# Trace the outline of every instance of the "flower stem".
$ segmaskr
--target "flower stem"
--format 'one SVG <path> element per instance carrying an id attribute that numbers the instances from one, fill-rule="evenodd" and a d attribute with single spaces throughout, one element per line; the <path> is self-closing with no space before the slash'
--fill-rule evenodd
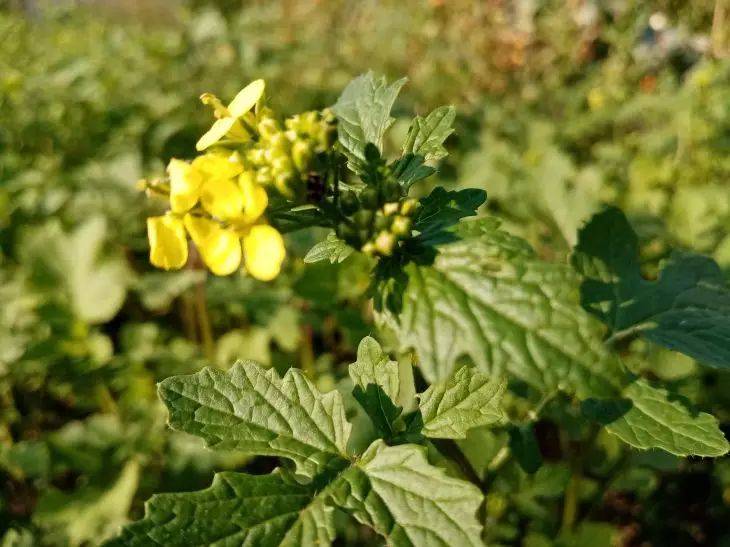
<path id="1" fill-rule="evenodd" d="M 199 331 L 204 353 L 207 360 L 212 363 L 214 359 L 214 342 L 211 324 L 208 311 L 205 289 L 205 282 L 201 281 L 195 285 L 195 305 L 196 315 L 198 322 Z"/>

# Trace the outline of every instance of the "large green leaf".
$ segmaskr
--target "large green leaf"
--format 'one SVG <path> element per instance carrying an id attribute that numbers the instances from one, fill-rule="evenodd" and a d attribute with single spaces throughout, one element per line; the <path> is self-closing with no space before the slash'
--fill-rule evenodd
<path id="1" fill-rule="evenodd" d="M 613 395 L 620 389 L 624 375 L 620 361 L 602 342 L 605 327 L 581 307 L 578 288 L 580 279 L 570 267 L 541 261 L 524 241 L 500 230 L 498 220 L 488 218 L 460 223 L 454 232 L 462 239 L 439 247 L 434 262 L 428 265 L 412 263 L 405 266 L 401 309 L 393 309 L 383 306 L 378 318 L 380 324 L 394 333 L 401 349 L 415 349 L 424 376 L 432 383 L 444 379 L 454 372 L 461 358 L 469 357 L 480 371 L 496 376 L 507 374 L 523 381 L 542 392 L 551 392 L 558 389 L 584 397 Z"/>
<path id="2" fill-rule="evenodd" d="M 608 208 L 593 217 L 581 231 L 572 259 L 573 266 L 586 277 L 581 290 L 584 307 L 603 320 L 615 335 L 639 333 L 650 340 L 665 347 L 682 352 L 708 365 L 720 368 L 730 367 L 730 293 L 721 270 L 711 258 L 685 253 L 675 253 L 667 262 L 656 281 L 648 281 L 642 277 L 639 261 L 637 237 L 623 213 L 615 208 Z"/>
<path id="3" fill-rule="evenodd" d="M 159 391 L 170 412 L 170 423 L 175 427 L 199 435 L 216 447 L 237 448 L 248 453 L 288 457 L 296 462 L 298 470 L 311 473 L 309 482 L 291 472 L 278 470 L 262 477 L 229 472 L 217 475 L 211 487 L 199 492 L 157 495 L 148 502 L 144 519 L 126 527 L 112 545 L 230 545 L 311 547 L 330 545 L 334 538 L 333 506 L 337 506 L 386 537 L 389 546 L 441 545 L 478 545 L 481 527 L 475 513 L 483 498 L 477 487 L 449 476 L 426 460 L 425 448 L 412 445 L 388 447 L 381 441 L 374 442 L 360 458 L 349 458 L 343 451 L 351 425 L 345 421 L 340 395 L 335 391 L 322 395 L 299 371 L 291 370 L 282 378 L 252 362 L 237 363 L 228 373 L 206 368 L 198 374 L 171 378 L 162 383 Z"/>
<path id="4" fill-rule="evenodd" d="M 433 438 L 443 438 L 464 439 L 468 430 L 475 427 L 493 424 L 502 420 L 504 416 L 500 407 L 502 397 L 506 388 L 506 379 L 492 379 L 471 368 L 463 367 L 446 381 L 437 383 L 429 387 L 420 397 L 420 410 L 422 414 L 424 435 Z"/>
<path id="5" fill-rule="evenodd" d="M 346 418 L 341 396 L 336 390 L 322 395 L 302 372 L 291 368 L 282 379 L 274 369 L 266 369 L 253 362 L 238 362 L 227 373 L 216 369 L 206 368 L 193 375 L 168 378 L 159 384 L 159 394 L 170 410 L 170 424 L 173 428 L 200 436 L 212 446 L 224 449 L 233 449 L 252 454 L 278 456 L 294 460 L 299 473 L 312 477 L 331 466 L 337 467 L 347 458 L 346 445 L 351 427 Z"/>
<path id="6" fill-rule="evenodd" d="M 384 77 L 375 77 L 371 71 L 352 80 L 345 88 L 333 107 L 334 112 L 338 120 L 338 140 L 349 160 L 348 164 L 353 171 L 361 173 L 366 162 L 365 149 L 370 142 L 382 153 L 383 136 L 394 120 L 390 115 L 392 107 L 406 79 L 401 79 L 388 85 Z"/>
<path id="7" fill-rule="evenodd" d="M 344 472 L 332 488 L 335 503 L 350 513 L 359 521 L 373 528 L 386 537 L 388 545 L 397 547 L 442 546 L 446 547 L 459 546 L 483 545 L 480 538 L 481 527 L 475 516 L 483 495 L 474 485 L 448 476 L 443 470 L 428 463 L 425 454 L 425 448 L 412 445 L 388 447 L 381 441 L 375 441 L 363 455 L 356 465 Z"/>
<path id="8" fill-rule="evenodd" d="M 659 448 L 679 456 L 697 455 L 714 457 L 723 455 L 728 452 L 728 443 L 720 429 L 716 418 L 709 414 L 695 411 L 678 398 L 673 398 L 666 390 L 653 387 L 644 380 L 638 380 L 628 385 L 624 393 L 626 399 L 599 403 L 587 413 L 600 421 L 607 422 L 607 430 L 616 435 L 629 444 L 640 449 Z"/>
<path id="9" fill-rule="evenodd" d="M 187 546 L 214 546 L 243 545 L 295 547 L 317 545 L 328 546 L 335 537 L 331 515 L 332 509 L 325 506 L 323 498 L 317 496 L 313 484 L 300 484 L 287 474 L 278 470 L 268 475 L 258 476 L 230 472 L 218 473 L 209 488 L 196 492 L 164 494 L 153 496 L 146 504 L 145 518 L 126 527 L 117 539 L 109 543 L 109 547 L 117 546 L 144 547 L 152 545 Z"/>

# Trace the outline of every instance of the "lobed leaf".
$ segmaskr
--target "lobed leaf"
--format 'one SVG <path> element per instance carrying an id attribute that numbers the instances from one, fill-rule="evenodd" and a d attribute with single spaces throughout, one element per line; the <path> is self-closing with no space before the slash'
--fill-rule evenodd
<path id="1" fill-rule="evenodd" d="M 609 409 L 603 409 L 603 413 L 610 415 L 612 406 L 618 416 L 607 424 L 606 429 L 630 445 L 641 449 L 658 448 L 679 456 L 687 456 L 691 455 L 713 457 L 721 456 L 727 453 L 729 446 L 714 416 L 688 408 L 682 401 L 672 398 L 666 390 L 654 387 L 640 378 L 628 386 L 623 393 L 630 403 L 621 409 L 622 401 L 609 402 Z"/>
<path id="2" fill-rule="evenodd" d="M 338 138 L 343 151 L 348 158 L 348 165 L 355 173 L 361 173 L 366 163 L 365 147 L 371 142 L 382 153 L 383 136 L 394 120 L 390 115 L 393 104 L 406 80 L 405 78 L 388 85 L 384 77 L 375 77 L 371 71 L 352 80 L 345 88 L 333 107 L 333 111 L 338 118 Z"/>
<path id="3" fill-rule="evenodd" d="M 332 489 L 334 502 L 362 523 L 371 527 L 385 537 L 388 545 L 395 547 L 440 546 L 449 547 L 456 546 L 483 545 L 480 538 L 481 526 L 476 517 L 476 512 L 482 500 L 482 495 L 478 488 L 467 482 L 448 476 L 443 470 L 432 465 L 426 459 L 425 448 L 413 445 L 386 446 L 382 441 L 375 441 L 355 465 L 343 473 Z"/>
<path id="4" fill-rule="evenodd" d="M 125 527 L 119 536 L 107 546 L 147 547 L 152 545 L 179 546 L 229 546 L 237 545 L 295 547 L 303 546 L 330 545 L 334 537 L 332 509 L 326 506 L 312 484 L 302 485 L 280 469 L 268 475 L 258 476 L 231 472 L 217 473 L 210 487 L 202 491 L 154 495 L 145 505 L 145 518 Z"/>
<path id="5" fill-rule="evenodd" d="M 521 380 L 541 392 L 552 392 L 559 389 L 583 398 L 593 396 L 611 396 L 621 389 L 624 373 L 620 360 L 602 342 L 604 327 L 581 308 L 578 288 L 580 279 L 569 267 L 540 261 L 525 242 L 500 230 L 497 220 L 488 218 L 459 224 L 453 232 L 460 240 L 440 246 L 432 265 L 411 263 L 405 266 L 400 309 L 382 308 L 377 317 L 380 325 L 394 332 L 401 350 L 415 349 L 423 375 L 430 382 L 437 382 L 452 374 L 461 358 L 468 356 L 480 372 L 495 376 L 508 375 Z"/>
<path id="6" fill-rule="evenodd" d="M 352 253 L 355 250 L 345 242 L 337 237 L 334 233 L 330 233 L 325 240 L 315 245 L 308 251 L 303 260 L 306 263 L 315 263 L 324 260 L 329 260 L 332 264 L 344 262 Z"/>
<path id="7" fill-rule="evenodd" d="M 423 432 L 427 437 L 438 438 L 464 439 L 468 430 L 472 428 L 496 423 L 502 420 L 504 416 L 500 407 L 502 398 L 507 384 L 505 379 L 492 379 L 469 367 L 463 367 L 446 381 L 434 384 L 421 394 L 419 405 L 423 420 Z"/>
<path id="8" fill-rule="evenodd" d="M 300 370 L 289 369 L 282 380 L 274 369 L 265 369 L 255 362 L 237 362 L 228 372 L 206 368 L 195 374 L 168 378 L 159 384 L 160 396 L 169 409 L 171 427 L 202 437 L 212 447 L 238 450 L 249 454 L 279 456 L 293 460 L 299 473 L 312 477 L 331 467 L 339 467 L 348 458 L 345 447 L 352 427 L 347 421 L 341 396 L 336 390 L 322 395 Z"/>
<path id="9" fill-rule="evenodd" d="M 572 257 L 572 264 L 585 278 L 581 290 L 583 305 L 608 325 L 612 334 L 623 335 L 637 333 L 660 345 L 686 354 L 707 365 L 719 368 L 730 368 L 730 293 L 721 270 L 712 259 L 688 253 L 674 253 L 664 267 L 656 281 L 645 280 L 641 274 L 638 250 L 638 239 L 623 213 L 615 208 L 608 208 L 593 217 L 579 233 L 579 240 Z"/>

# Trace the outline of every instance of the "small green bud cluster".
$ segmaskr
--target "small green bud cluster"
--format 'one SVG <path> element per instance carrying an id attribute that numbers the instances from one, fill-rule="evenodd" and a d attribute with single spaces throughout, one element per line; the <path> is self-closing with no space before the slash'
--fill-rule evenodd
<path id="1" fill-rule="evenodd" d="M 274 185 L 281 194 L 291 199 L 303 191 L 307 178 L 312 170 L 316 156 L 331 149 L 336 139 L 336 128 L 333 115 L 328 111 L 311 111 L 296 115 L 286 119 L 283 126 L 272 114 L 270 110 L 265 109 L 258 117 L 256 128 L 259 138 L 255 145 L 246 152 L 246 159 L 256 170 L 257 183 L 264 185 Z"/>
<path id="2" fill-rule="evenodd" d="M 377 189 L 369 185 L 358 194 L 350 190 L 343 191 L 340 196 L 340 210 L 344 217 L 337 228 L 338 235 L 350 245 L 372 256 L 391 256 L 399 242 L 410 237 L 412 229 L 413 217 L 420 205 L 416 199 L 403 199 L 400 186 L 394 179 L 388 178 Z"/>

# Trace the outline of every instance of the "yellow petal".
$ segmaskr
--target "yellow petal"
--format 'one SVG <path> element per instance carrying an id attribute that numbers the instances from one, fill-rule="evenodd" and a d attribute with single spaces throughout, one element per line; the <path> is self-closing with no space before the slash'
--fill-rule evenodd
<path id="1" fill-rule="evenodd" d="M 268 204 L 268 197 L 264 188 L 256 183 L 254 179 L 254 172 L 246 171 L 239 176 L 239 185 L 242 191 L 244 202 L 243 222 L 251 223 L 257 220 L 264 212 Z"/>
<path id="2" fill-rule="evenodd" d="M 240 240 L 236 233 L 231 230 L 223 228 L 216 222 L 210 219 L 194 216 L 187 214 L 184 219 L 185 225 L 204 262 L 213 273 L 220 276 L 232 274 L 240 266 L 242 254 Z"/>
<path id="3" fill-rule="evenodd" d="M 237 118 L 242 116 L 253 108 L 262 96 L 265 88 L 265 82 L 261 78 L 252 82 L 240 91 L 228 106 L 228 109 L 231 115 Z"/>
<path id="4" fill-rule="evenodd" d="M 148 237 L 150 245 L 150 262 L 156 267 L 168 270 L 182 268 L 187 261 L 188 255 L 187 240 L 183 223 L 179 218 L 169 215 L 147 218 Z"/>
<path id="5" fill-rule="evenodd" d="M 213 216 L 223 219 L 233 218 L 239 216 L 242 212 L 244 204 L 244 197 L 240 187 L 236 184 L 235 179 L 211 179 L 204 182 L 201 189 L 201 201 L 205 209 Z"/>
<path id="6" fill-rule="evenodd" d="M 248 234 L 243 239 L 243 247 L 246 269 L 254 278 L 264 281 L 273 280 L 279 273 L 286 253 L 282 237 L 277 230 L 268 225 L 257 225 L 252 227 Z"/>
<path id="7" fill-rule="evenodd" d="M 244 142 L 250 139 L 250 136 L 240 123 L 237 118 L 232 116 L 221 118 L 215 121 L 211 127 L 196 143 L 196 149 L 201 152 L 214 145 L 226 137 L 239 142 Z"/>
<path id="8" fill-rule="evenodd" d="M 199 198 L 199 192 L 202 179 L 199 172 L 189 163 L 178 159 L 172 159 L 168 165 L 167 169 L 170 179 L 170 198 L 172 211 L 178 213 L 182 213 L 191 209 L 197 202 Z"/>
<path id="9" fill-rule="evenodd" d="M 214 178 L 219 179 L 229 179 L 238 176 L 243 170 L 243 166 L 240 155 L 236 153 L 217 153 L 209 152 L 200 156 L 193 160 L 192 165 L 201 175 L 203 179 L 210 179 Z"/>

